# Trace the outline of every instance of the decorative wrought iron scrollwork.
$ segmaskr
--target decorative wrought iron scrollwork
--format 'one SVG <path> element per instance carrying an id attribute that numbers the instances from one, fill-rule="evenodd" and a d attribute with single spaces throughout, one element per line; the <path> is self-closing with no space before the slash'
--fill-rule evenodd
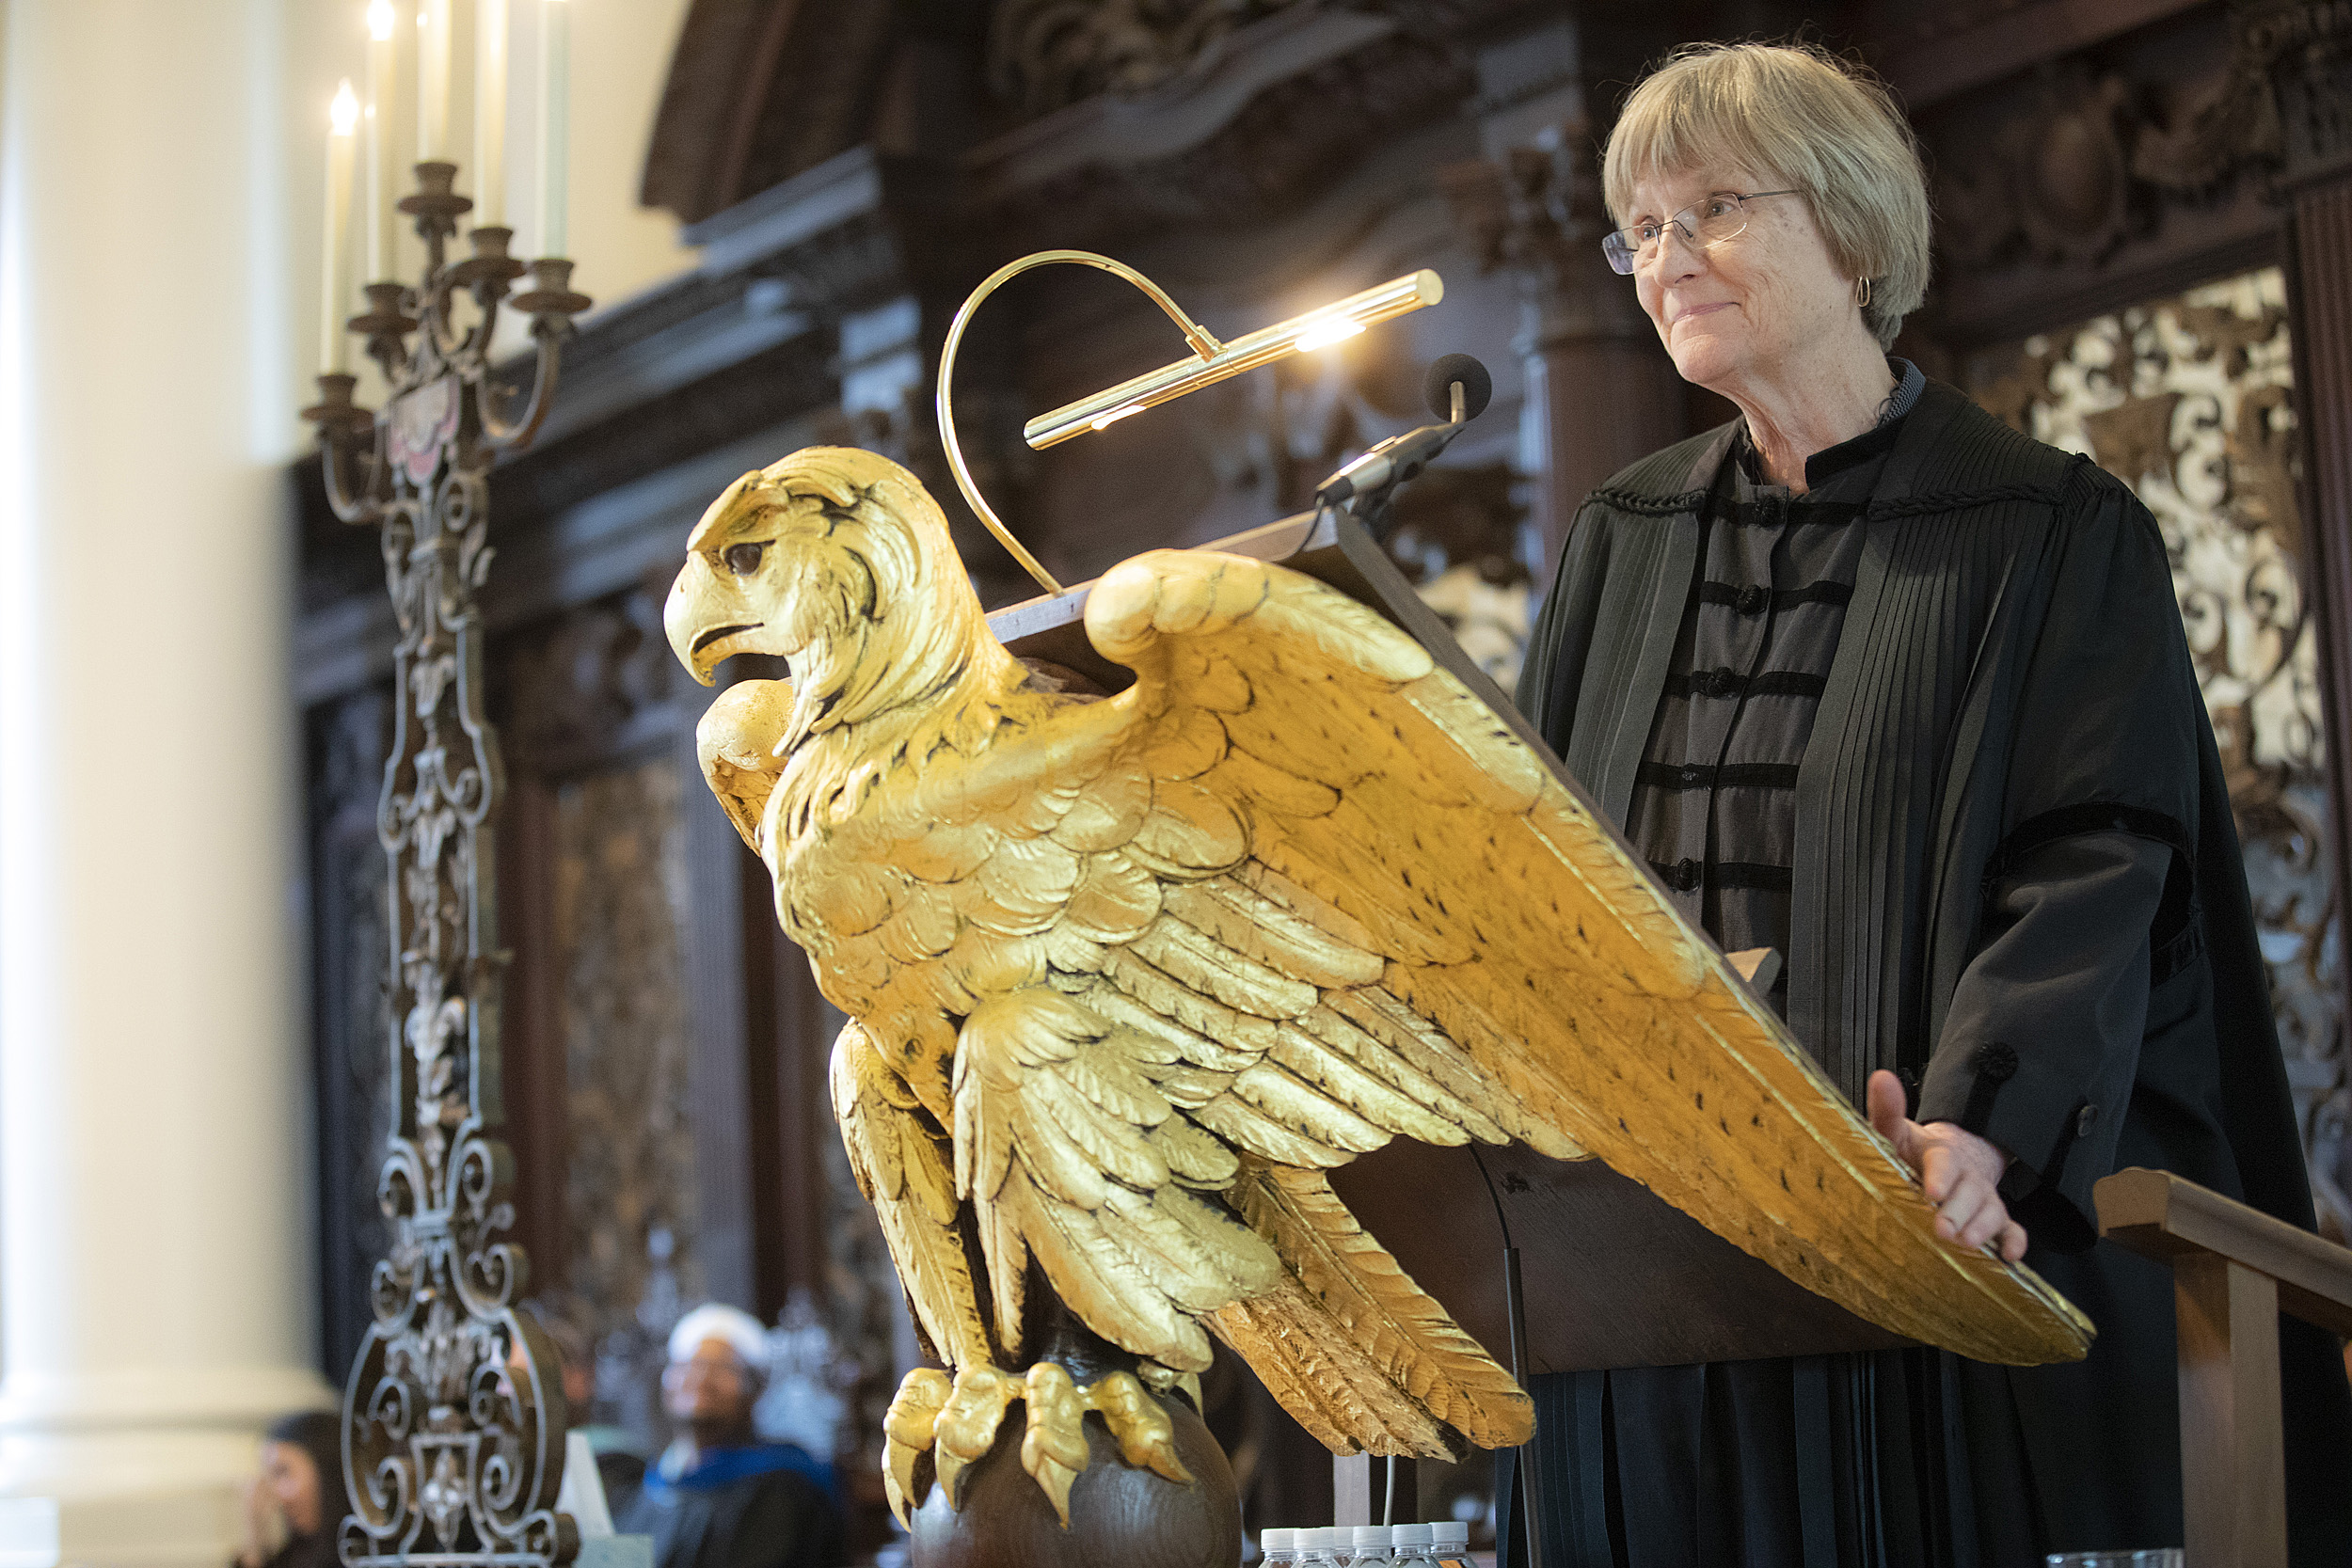
<path id="1" fill-rule="evenodd" d="M 397 626 L 394 732 L 376 817 L 387 858 L 392 1119 L 376 1193 L 393 1237 L 372 1276 L 373 1322 L 352 1370 L 343 1406 L 343 1465 L 356 1513 L 342 1524 L 339 1551 L 345 1565 L 559 1565 L 579 1549 L 573 1522 L 557 1510 L 567 1419 L 556 1351 L 541 1328 L 516 1309 L 529 1280 L 528 1259 L 512 1242 L 514 1159 L 501 1139 L 500 1022 L 502 971 L 492 862 L 505 780 L 498 735 L 485 715 L 480 591 L 489 570 L 487 471 L 500 451 L 528 444 L 547 414 L 572 318 L 591 302 L 569 290 L 569 261 L 531 262 L 535 287 L 509 302 L 510 285 L 528 269 L 507 257 L 508 230 L 474 228 L 468 260 L 445 254 L 469 201 L 453 193 L 454 166 L 426 163 L 404 202 L 428 249 L 422 282 L 370 284 L 370 310 L 350 322 L 383 372 L 390 393 L 380 413 L 356 406 L 351 375 L 321 376 L 322 402 L 305 414 L 319 426 L 328 497 L 342 521 L 377 528 Z M 503 309 L 529 311 L 537 350 L 531 388 L 516 401 L 495 379 L 490 348 Z"/>

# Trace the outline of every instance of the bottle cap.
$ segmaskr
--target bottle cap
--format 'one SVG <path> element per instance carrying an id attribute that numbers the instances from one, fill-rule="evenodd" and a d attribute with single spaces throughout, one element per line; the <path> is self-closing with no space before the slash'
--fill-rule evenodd
<path id="1" fill-rule="evenodd" d="M 1301 1553 L 1328 1549 L 1330 1544 L 1328 1538 L 1330 1532 L 1327 1529 L 1318 1528 L 1302 1528 L 1295 1530 L 1294 1538 L 1295 1547 Z"/>
<path id="2" fill-rule="evenodd" d="M 1465 1521 L 1440 1521 L 1432 1525 L 1433 1544 L 1440 1547 L 1466 1547 L 1469 1540 L 1469 1524 Z"/>
<path id="3" fill-rule="evenodd" d="M 1261 1543 L 1262 1551 L 1268 1553 L 1293 1549 L 1295 1538 L 1298 1532 L 1292 1528 L 1275 1528 L 1262 1530 Z"/>
<path id="4" fill-rule="evenodd" d="M 1435 1540 L 1432 1528 L 1428 1523 L 1402 1524 L 1393 1527 L 1393 1538 L 1395 1545 L 1400 1549 L 1414 1546 L 1427 1547 L 1433 1544 Z"/>
<path id="5" fill-rule="evenodd" d="M 1352 1528 L 1352 1545 L 1355 1550 L 1360 1551 L 1367 1548 L 1388 1548 L 1391 1544 L 1390 1527 L 1381 1525 L 1359 1525 Z"/>

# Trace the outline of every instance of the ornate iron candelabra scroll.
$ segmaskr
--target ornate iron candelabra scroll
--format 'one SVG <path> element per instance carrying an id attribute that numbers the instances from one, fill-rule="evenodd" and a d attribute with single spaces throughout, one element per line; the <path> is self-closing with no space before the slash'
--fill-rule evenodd
<path id="1" fill-rule="evenodd" d="M 556 1351 L 542 1330 L 514 1309 L 528 1283 L 527 1258 L 511 1241 L 513 1157 L 501 1139 L 500 1004 L 504 954 L 498 945 L 494 833 L 505 786 L 499 740 L 484 711 L 479 591 L 489 568 L 487 472 L 497 454 L 528 444 L 548 410 L 571 319 L 591 302 L 569 289 L 569 260 L 511 260 L 506 228 L 473 228 L 470 258 L 446 255 L 469 199 L 454 193 L 455 165 L 417 165 L 418 189 L 400 202 L 428 248 L 421 283 L 371 282 L 368 312 L 348 322 L 385 373 L 390 393 L 381 412 L 355 405 L 353 375 L 321 375 L 321 402 L 304 413 L 318 427 L 328 498 L 343 522 L 379 528 L 387 581 L 397 617 L 395 731 L 380 799 L 377 832 L 389 860 L 391 1122 L 377 1193 L 394 1239 L 372 1277 L 373 1323 L 350 1375 L 342 1411 L 345 1478 L 357 1512 L 341 1526 L 342 1563 L 557 1565 L 579 1549 L 572 1519 L 556 1512 L 567 1420 Z M 532 383 L 518 410 L 493 379 L 489 350 L 503 308 L 530 312 L 537 351 Z M 509 301 L 510 286 L 528 270 L 534 286 Z"/>

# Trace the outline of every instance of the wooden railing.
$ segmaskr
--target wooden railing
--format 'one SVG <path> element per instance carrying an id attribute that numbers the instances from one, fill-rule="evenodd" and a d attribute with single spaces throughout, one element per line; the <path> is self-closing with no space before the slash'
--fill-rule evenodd
<path id="1" fill-rule="evenodd" d="M 2103 1236 L 2174 1268 L 2186 1560 L 2198 1568 L 2282 1568 L 2288 1560 L 2277 1314 L 2283 1310 L 2340 1336 L 2352 1337 L 2352 1251 L 2167 1172 L 2131 1167 L 2098 1181 L 2093 1193 Z"/>

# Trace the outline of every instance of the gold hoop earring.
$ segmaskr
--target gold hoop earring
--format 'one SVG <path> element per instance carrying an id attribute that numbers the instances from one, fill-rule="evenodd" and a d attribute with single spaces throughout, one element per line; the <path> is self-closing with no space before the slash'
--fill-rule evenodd
<path id="1" fill-rule="evenodd" d="M 1867 308 L 1871 297 L 1871 282 L 1867 277 L 1856 278 L 1854 290 L 1854 303 L 1859 308 Z"/>

